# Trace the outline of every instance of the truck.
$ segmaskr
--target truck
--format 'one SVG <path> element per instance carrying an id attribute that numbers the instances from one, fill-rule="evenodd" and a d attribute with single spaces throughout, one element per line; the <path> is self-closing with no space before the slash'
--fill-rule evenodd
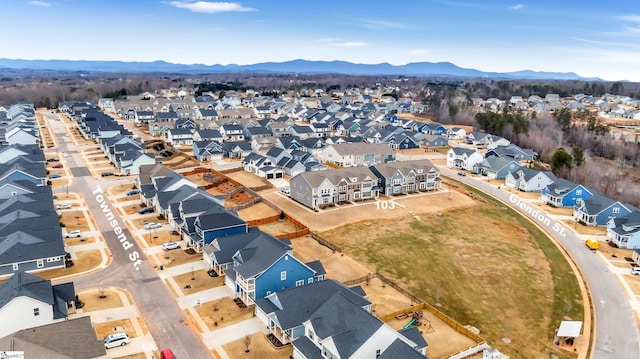
<path id="1" fill-rule="evenodd" d="M 587 239 L 585 243 L 586 243 L 587 247 L 588 247 L 592 250 L 597 250 L 599 246 L 599 242 L 597 240 L 591 239 Z"/>

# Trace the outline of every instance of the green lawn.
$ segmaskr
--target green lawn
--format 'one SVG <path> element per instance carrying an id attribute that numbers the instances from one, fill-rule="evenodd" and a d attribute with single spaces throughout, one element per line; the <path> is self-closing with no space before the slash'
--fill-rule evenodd
<path id="1" fill-rule="evenodd" d="M 441 303 L 441 310 L 464 325 L 470 324 L 480 329 L 480 335 L 492 345 L 513 358 L 533 358 L 548 357 L 549 353 L 555 352 L 562 358 L 571 358 L 576 356 L 553 347 L 554 330 L 566 316 L 574 320 L 583 320 L 582 299 L 577 281 L 569 265 L 556 246 L 536 227 L 513 211 L 485 196 L 486 202 L 437 215 L 428 213 L 420 214 L 421 220 L 408 222 L 382 221 L 367 225 L 353 224 L 321 234 L 357 259 L 396 281 L 403 287 L 430 304 Z M 505 344 L 500 340 L 504 337 L 511 338 L 512 344 Z"/>

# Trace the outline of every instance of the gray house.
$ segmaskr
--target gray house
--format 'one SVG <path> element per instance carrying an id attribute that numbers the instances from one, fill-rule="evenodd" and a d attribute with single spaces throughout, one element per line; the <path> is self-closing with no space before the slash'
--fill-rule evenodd
<path id="1" fill-rule="evenodd" d="M 495 179 L 505 179 L 509 173 L 515 172 L 522 167 L 515 161 L 509 158 L 505 158 L 501 157 L 492 156 L 485 158 L 482 162 L 476 163 L 473 167 L 473 173 L 481 174 L 490 178 Z"/>

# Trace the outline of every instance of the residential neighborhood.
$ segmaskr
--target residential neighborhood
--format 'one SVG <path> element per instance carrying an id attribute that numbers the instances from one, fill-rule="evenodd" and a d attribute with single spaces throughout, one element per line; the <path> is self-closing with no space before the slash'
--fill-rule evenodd
<path id="1" fill-rule="evenodd" d="M 460 178 L 490 185 L 493 190 L 521 198 L 548 214 L 560 209 L 567 231 L 578 226 L 601 229 L 601 239 L 620 249 L 634 250 L 633 261 L 640 267 L 638 208 L 612 199 L 588 187 L 559 177 L 537 166 L 537 151 L 520 147 L 501 137 L 456 126 L 444 125 L 416 117 L 421 105 L 404 98 L 388 99 L 379 91 L 354 89 L 339 94 L 283 99 L 228 91 L 222 99 L 213 93 L 197 97 L 187 90 L 167 90 L 112 100 L 101 99 L 97 106 L 88 102 L 62 101 L 54 112 L 23 103 L 4 107 L 2 125 L 6 139 L 0 149 L 0 215 L 2 222 L 0 275 L 6 279 L 0 286 L 0 312 L 6 316 L 0 343 L 14 342 L 25 348 L 57 329 L 85 334 L 87 341 L 68 348 L 80 357 L 107 358 L 138 354 L 154 358 L 170 344 L 180 353 L 182 343 L 162 336 L 152 318 L 141 316 L 151 305 L 132 288 L 111 288 L 109 293 L 130 309 L 101 309 L 118 313 L 116 321 L 105 321 L 107 316 L 85 309 L 86 293 L 104 293 L 103 278 L 96 283 L 89 278 L 130 265 L 134 273 L 142 268 L 149 278 L 158 278 L 163 291 L 157 297 L 180 308 L 175 315 L 196 330 L 179 337 L 191 341 L 190 351 L 202 350 L 215 358 L 232 358 L 249 335 L 268 357 L 401 358 L 440 357 L 463 358 L 475 354 L 501 353 L 475 333 L 443 317 L 436 305 L 410 295 L 397 283 L 370 286 L 371 277 L 386 281 L 385 275 L 366 272 L 340 273 L 347 252 L 328 242 L 316 229 L 317 223 L 353 220 L 353 225 L 375 226 L 376 216 L 401 213 L 422 222 L 425 208 L 455 206 L 455 198 L 472 192 L 458 189 Z M 463 344 L 455 347 L 433 334 L 434 327 L 455 333 Z M 106 341 L 116 337 L 125 338 L 121 347 L 111 349 Z M 305 241 L 330 250 L 331 257 L 323 257 Z M 410 298 L 389 308 L 385 297 Z M 97 256 L 91 268 L 83 264 L 89 254 Z M 41 353 L 54 353 L 56 347 L 47 343 Z"/>

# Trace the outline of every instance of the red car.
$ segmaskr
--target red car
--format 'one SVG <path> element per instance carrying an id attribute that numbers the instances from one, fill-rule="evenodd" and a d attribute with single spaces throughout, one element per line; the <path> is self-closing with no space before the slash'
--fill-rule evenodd
<path id="1" fill-rule="evenodd" d="M 57 163 L 59 164 L 57 164 L 51 167 L 54 168 L 58 169 L 63 168 L 63 164 Z"/>

